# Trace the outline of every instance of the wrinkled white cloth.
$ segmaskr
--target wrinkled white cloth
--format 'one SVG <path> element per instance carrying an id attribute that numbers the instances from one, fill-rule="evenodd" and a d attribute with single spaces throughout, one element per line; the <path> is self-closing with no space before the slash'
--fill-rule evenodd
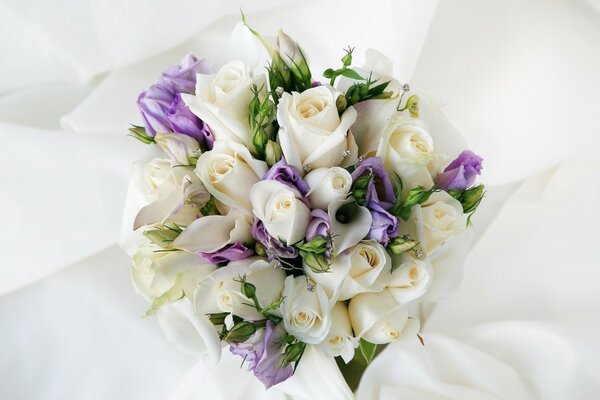
<path id="1" fill-rule="evenodd" d="M 2 399 L 292 399 L 317 399 L 327 385 L 331 400 L 349 396 L 330 370 L 298 372 L 298 384 L 265 391 L 226 349 L 218 369 L 209 372 L 166 342 L 154 318 L 142 318 L 146 306 L 129 285 L 129 259 L 116 245 L 132 161 L 145 157 L 146 147 L 125 136 L 128 123 L 140 123 L 134 99 L 163 70 L 189 51 L 219 63 L 242 6 L 251 24 L 267 35 L 282 27 L 308 49 L 315 74 L 339 63 L 343 47 L 356 45 L 356 64 L 362 64 L 362 51 L 373 46 L 392 57 L 397 78 L 423 89 L 440 102 L 449 120 L 486 161 L 484 179 L 490 186 L 485 202 L 474 218 L 477 240 L 466 266 L 463 286 L 452 298 L 434 307 L 424 330 L 425 347 L 401 342 L 389 347 L 374 361 L 358 391 L 358 400 L 389 399 L 588 399 L 600 396 L 600 361 L 597 342 L 600 332 L 600 258 L 594 253 L 600 242 L 598 203 L 600 196 L 600 121 L 597 116 L 600 81 L 600 9 L 596 0 L 562 2 L 537 0 L 493 2 L 445 1 L 374 1 L 357 5 L 344 2 L 232 2 L 225 4 L 201 1 L 0 1 L 0 169 L 3 179 L 0 207 L 5 216 L 0 238 L 0 362 Z"/>

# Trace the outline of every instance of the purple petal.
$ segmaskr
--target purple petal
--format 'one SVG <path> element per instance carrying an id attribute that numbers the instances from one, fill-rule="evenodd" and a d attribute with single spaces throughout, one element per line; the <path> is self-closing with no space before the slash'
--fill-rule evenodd
<path id="1" fill-rule="evenodd" d="M 230 244 L 214 252 L 200 252 L 199 254 L 207 261 L 215 265 L 232 261 L 236 261 L 244 259 L 250 257 L 255 253 L 250 249 L 240 242 L 235 242 L 234 244 Z"/>

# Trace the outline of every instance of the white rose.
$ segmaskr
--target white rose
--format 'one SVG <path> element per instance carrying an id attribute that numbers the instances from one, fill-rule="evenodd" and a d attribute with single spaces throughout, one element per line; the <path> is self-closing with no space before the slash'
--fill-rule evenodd
<path id="1" fill-rule="evenodd" d="M 200 154 L 200 150 L 198 142 L 193 137 L 178 133 L 165 133 L 157 132 L 155 136 L 155 140 L 158 145 L 169 157 L 173 165 L 190 165 L 197 159 Z"/>
<path id="2" fill-rule="evenodd" d="M 324 290 L 318 285 L 314 285 L 311 291 L 307 284 L 307 278 L 303 276 L 294 277 L 289 275 L 285 281 L 283 293 L 283 300 L 280 308 L 283 318 L 283 322 L 287 332 L 293 335 L 298 339 L 309 344 L 320 344 L 327 336 L 331 326 L 330 306 L 328 298 Z"/>
<path id="3" fill-rule="evenodd" d="M 354 338 L 351 327 L 346 304 L 343 302 L 337 302 L 331 311 L 332 326 L 325 341 L 320 345 L 323 350 L 328 356 L 333 357 L 341 356 L 346 363 L 348 363 L 354 358 L 355 349 L 358 345 L 358 340 Z"/>
<path id="4" fill-rule="evenodd" d="M 319 86 L 300 93 L 284 93 L 279 102 L 277 112 L 277 118 L 280 128 L 278 135 L 283 153 L 287 162 L 302 171 L 322 167 L 330 167 L 339 165 L 343 162 L 347 163 L 356 158 L 357 147 L 349 130 L 356 119 L 356 112 L 352 106 L 346 109 L 340 118 L 336 105 L 336 99 L 341 93 L 327 86 Z"/>
<path id="5" fill-rule="evenodd" d="M 350 299 L 360 293 L 381 291 L 390 278 L 391 268 L 391 260 L 389 255 L 382 245 L 374 241 L 363 241 L 354 246 L 348 253 L 336 256 L 332 262 L 328 273 L 316 273 L 310 268 L 305 268 L 305 273 L 322 286 L 332 301 L 342 301 Z"/>
<path id="6" fill-rule="evenodd" d="M 141 186 L 141 190 L 148 202 L 153 202 L 157 200 L 161 197 L 159 190 L 163 183 L 168 180 L 172 172 L 171 162 L 168 159 L 156 158 L 143 165 L 142 170 L 142 179 L 143 185 Z"/>
<path id="7" fill-rule="evenodd" d="M 250 199 L 252 203 L 254 215 L 262 221 L 268 233 L 273 237 L 289 245 L 296 243 L 305 237 L 307 227 L 311 219 L 310 210 L 299 198 L 300 194 L 285 184 L 276 181 L 269 180 L 256 183 L 250 192 Z"/>
<path id="8" fill-rule="evenodd" d="M 400 257 L 395 257 L 394 262 L 396 266 L 390 277 L 389 281 L 386 285 L 392 295 L 398 303 L 405 303 L 416 300 L 424 296 L 431 283 L 433 273 L 431 264 L 427 258 L 420 260 L 416 259 L 411 256 L 402 256 Z"/>
<path id="9" fill-rule="evenodd" d="M 383 131 L 382 138 L 377 151 L 377 156 L 381 157 L 388 172 L 397 174 L 403 180 L 405 192 L 419 185 L 428 188 L 433 187 L 433 181 L 427 165 L 436 158 L 433 140 L 431 136 L 419 120 L 405 116 L 397 113 Z"/>
<path id="10" fill-rule="evenodd" d="M 351 324 L 357 338 L 361 338 L 372 343 L 379 344 L 384 344 L 399 339 L 407 326 L 409 321 L 409 317 L 408 308 L 399 304 L 393 297 L 388 289 L 378 293 L 363 293 L 358 295 L 351 299 L 348 308 L 349 316 Z"/>
<path id="11" fill-rule="evenodd" d="M 186 226 L 196 219 L 200 213 L 199 209 L 207 203 L 210 197 L 204 186 L 190 167 L 181 167 L 171 168 L 171 172 L 151 196 L 156 197 L 156 200 L 140 209 L 135 217 L 133 229 L 137 229 L 142 226 L 171 222 L 181 226 Z"/>
<path id="12" fill-rule="evenodd" d="M 217 142 L 212 150 L 202 154 L 198 160 L 195 172 L 210 193 L 219 201 L 232 208 L 240 208 L 250 213 L 252 208 L 248 194 L 255 183 L 260 181 L 263 175 L 267 172 L 268 168 L 265 162 L 254 159 L 247 148 L 242 145 L 232 142 Z"/>
<path id="13" fill-rule="evenodd" d="M 326 211 L 331 202 L 339 200 L 344 200 L 348 197 L 352 184 L 352 179 L 350 174 L 346 169 L 338 167 L 330 168 L 318 168 L 306 174 L 304 178 L 310 188 L 308 195 L 310 201 L 313 208 L 319 208 Z"/>
<path id="14" fill-rule="evenodd" d="M 417 240 L 420 242 L 420 246 L 426 255 L 430 255 L 447 240 L 465 230 L 467 226 L 467 215 L 464 214 L 461 203 L 446 192 L 442 191 L 432 194 L 428 200 L 422 205 L 417 205 L 413 208 L 409 222 L 413 222 Z"/>
<path id="15" fill-rule="evenodd" d="M 265 317 L 253 307 L 247 304 L 253 304 L 252 300 L 246 297 L 241 290 L 240 278 L 245 276 L 247 282 L 256 286 L 256 295 L 261 307 L 266 307 L 281 299 L 285 275 L 283 270 L 275 268 L 275 261 L 271 262 L 255 257 L 230 262 L 227 266 L 218 269 L 202 282 L 197 288 L 195 294 L 195 304 L 198 311 L 205 314 L 226 312 L 240 317 L 246 320 L 261 320 Z"/>
<path id="16" fill-rule="evenodd" d="M 158 321 L 167 339 L 177 347 L 181 352 L 200 356 L 207 368 L 211 368 L 215 366 L 219 360 L 221 355 L 221 342 L 217 331 L 207 316 L 194 310 L 193 304 L 186 297 L 174 302 L 166 305 L 157 312 Z"/>
<path id="17" fill-rule="evenodd" d="M 225 65 L 215 74 L 197 74 L 196 95 L 182 94 L 182 98 L 191 111 L 206 123 L 217 141 L 229 140 L 243 144 L 253 150 L 252 135 L 249 125 L 249 115 L 248 106 L 253 96 L 252 89 L 254 85 L 258 88 L 265 87 L 265 75 L 260 75 L 252 77 L 247 66 L 242 61 L 231 61 Z"/>
<path id="18" fill-rule="evenodd" d="M 203 260 L 201 257 L 181 251 L 170 251 L 166 252 L 155 246 L 148 244 L 142 244 L 132 258 L 131 278 L 136 291 L 151 303 L 162 296 L 169 298 L 178 298 L 184 295 L 191 297 L 196 285 L 211 274 L 216 268 Z"/>
<path id="19" fill-rule="evenodd" d="M 227 215 L 212 215 L 199 218 L 193 222 L 173 241 L 172 247 L 185 250 L 191 253 L 205 252 L 212 253 L 228 245 L 238 242 L 244 243 L 252 239 L 251 226 L 252 228 L 252 217 L 238 210 L 231 210 Z"/>

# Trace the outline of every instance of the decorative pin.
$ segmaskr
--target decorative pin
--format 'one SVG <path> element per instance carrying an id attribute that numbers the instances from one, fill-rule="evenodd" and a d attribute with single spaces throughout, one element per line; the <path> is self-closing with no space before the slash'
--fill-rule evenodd
<path id="1" fill-rule="evenodd" d="M 350 157 L 351 153 L 351 151 L 349 150 L 344 150 L 342 154 L 343 158 L 347 158 Z"/>
<path id="2" fill-rule="evenodd" d="M 275 90 L 276 95 L 279 97 L 281 97 L 284 92 L 284 88 L 279 86 Z"/>
<path id="3" fill-rule="evenodd" d="M 312 166 L 309 164 L 305 164 L 303 168 L 304 172 L 308 173 L 309 172 L 312 170 Z"/>

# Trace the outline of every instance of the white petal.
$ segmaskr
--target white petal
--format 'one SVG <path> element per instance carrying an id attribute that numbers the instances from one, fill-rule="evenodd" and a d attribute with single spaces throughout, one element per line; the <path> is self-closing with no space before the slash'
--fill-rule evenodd
<path id="1" fill-rule="evenodd" d="M 158 320 L 164 333 L 168 340 L 174 344 L 181 351 L 187 353 L 201 356 L 207 367 L 213 367 L 219 360 L 221 353 L 221 343 L 216 329 L 206 316 L 196 313 L 191 302 L 187 298 L 183 298 L 175 302 L 167 304 L 160 308 L 157 313 Z"/>

